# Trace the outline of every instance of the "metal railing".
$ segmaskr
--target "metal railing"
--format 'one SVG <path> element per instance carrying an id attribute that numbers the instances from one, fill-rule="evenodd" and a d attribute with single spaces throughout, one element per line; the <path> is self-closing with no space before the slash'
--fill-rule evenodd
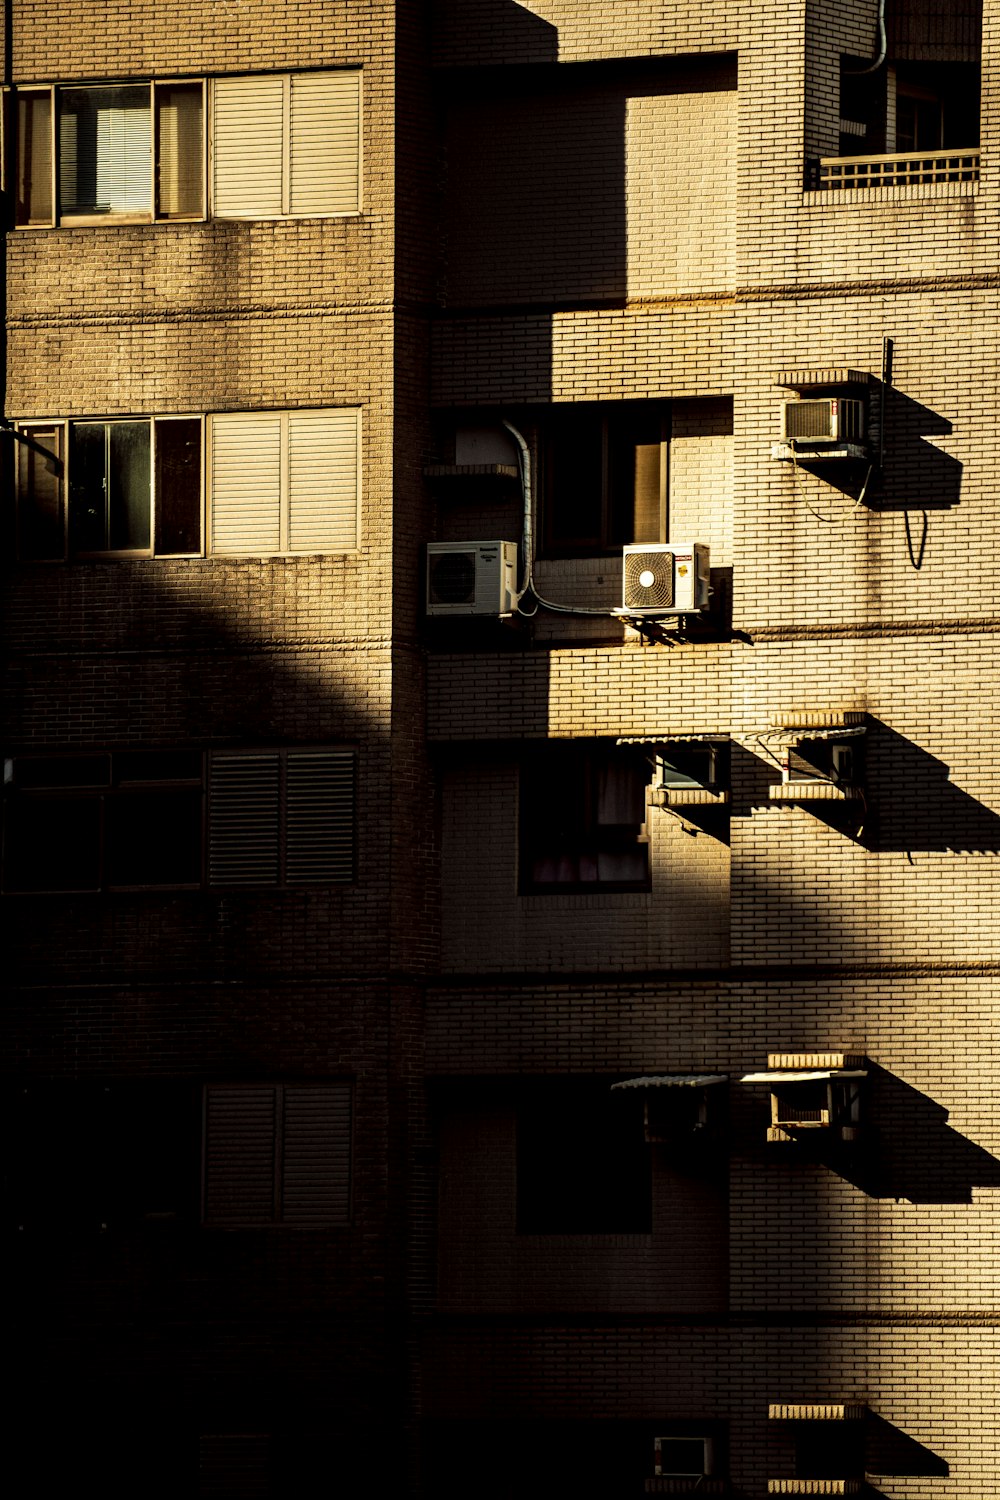
<path id="1" fill-rule="evenodd" d="M 980 153 L 978 148 L 962 150 L 906 153 L 874 156 L 853 156 L 817 159 L 810 186 L 822 189 L 843 189 L 976 182 L 979 178 Z"/>

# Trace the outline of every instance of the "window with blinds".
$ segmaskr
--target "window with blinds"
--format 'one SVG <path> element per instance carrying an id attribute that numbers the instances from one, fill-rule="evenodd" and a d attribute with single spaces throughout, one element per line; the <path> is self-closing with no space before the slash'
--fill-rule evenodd
<path id="1" fill-rule="evenodd" d="M 351 215 L 360 212 L 360 71 L 344 69 L 330 72 L 65 86 L 32 84 L 18 89 L 16 102 L 15 223 L 20 228 L 203 219 L 207 216 L 244 219 Z M 205 202 L 210 183 L 212 203 Z"/>
<path id="2" fill-rule="evenodd" d="M 214 555 L 255 555 L 349 551 L 357 548 L 358 530 L 360 412 L 355 407 L 335 410 L 216 414 L 209 418 L 210 550 Z"/>
<path id="3" fill-rule="evenodd" d="M 141 750 L 13 757 L 4 764 L 2 890 L 18 894 L 170 888 L 312 886 L 343 884 L 354 880 L 356 751 L 342 748 L 247 751 Z"/>
<path id="4" fill-rule="evenodd" d="M 15 458 L 18 554 L 22 560 L 43 562 L 95 556 L 144 557 L 200 556 L 203 552 L 203 507 L 207 499 L 210 553 L 221 556 L 260 556 L 354 551 L 358 546 L 360 410 L 347 409 L 219 414 L 208 418 L 209 456 L 203 498 L 202 461 L 204 419 L 198 416 L 19 423 Z"/>
<path id="5" fill-rule="evenodd" d="M 348 1223 L 350 1217 L 352 1104 L 352 1085 L 345 1080 L 275 1084 L 215 1084 L 206 1086 L 204 1097 L 203 1222 L 210 1227 L 293 1226 Z"/>

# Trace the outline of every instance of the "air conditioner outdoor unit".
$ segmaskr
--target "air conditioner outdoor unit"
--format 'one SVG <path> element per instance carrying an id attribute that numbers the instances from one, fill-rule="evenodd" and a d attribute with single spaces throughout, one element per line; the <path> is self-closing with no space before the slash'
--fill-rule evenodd
<path id="1" fill-rule="evenodd" d="M 702 1478 L 713 1474 L 713 1440 L 708 1437 L 656 1437 L 654 1441 L 654 1472 L 657 1476 L 677 1478 Z"/>
<path id="2" fill-rule="evenodd" d="M 624 547 L 623 564 L 623 613 L 652 617 L 665 615 L 694 613 L 707 608 L 711 591 L 709 581 L 709 549 L 708 545 L 691 542 L 674 542 L 666 544 L 635 544 Z"/>
<path id="3" fill-rule="evenodd" d="M 864 440 L 865 422 L 864 404 L 860 400 L 839 398 L 786 401 L 782 403 L 782 442 L 805 446 L 842 443 L 860 443 Z"/>
<path id="4" fill-rule="evenodd" d="M 428 616 L 454 616 L 477 615 L 497 617 L 511 614 L 515 606 L 517 575 L 517 543 L 505 541 L 433 542 L 427 544 L 426 567 L 426 607 Z"/>

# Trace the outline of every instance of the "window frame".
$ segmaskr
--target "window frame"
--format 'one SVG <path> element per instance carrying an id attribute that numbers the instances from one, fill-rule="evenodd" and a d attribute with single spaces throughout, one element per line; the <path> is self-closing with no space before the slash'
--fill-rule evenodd
<path id="1" fill-rule="evenodd" d="M 14 421 L 14 429 L 25 441 L 15 441 L 13 502 L 16 551 L 19 563 L 32 566 L 108 560 L 155 560 L 159 562 L 198 559 L 250 560 L 259 558 L 357 555 L 361 545 L 363 477 L 363 410 L 360 404 L 259 411 L 181 412 L 23 418 Z M 72 502 L 73 494 L 72 429 L 78 426 L 148 422 L 150 429 L 149 545 L 142 548 L 75 549 L 73 545 Z M 276 421 L 281 435 L 276 518 L 277 548 L 225 545 L 216 549 L 214 462 L 214 432 L 218 420 L 246 422 Z M 294 530 L 306 523 L 310 500 L 315 510 L 315 494 L 307 485 L 299 489 L 293 466 L 291 433 L 297 418 L 304 422 L 300 437 L 312 418 L 330 419 L 320 438 L 334 454 L 339 437 L 335 426 L 341 419 L 350 446 L 353 493 L 343 511 L 350 518 L 350 534 L 339 546 L 313 542 L 292 548 Z M 199 545 L 190 551 L 158 550 L 159 495 L 158 468 L 158 430 L 164 423 L 199 422 L 199 490 L 197 507 Z M 30 549 L 24 540 L 40 512 L 31 505 L 39 491 L 31 485 L 41 439 L 53 435 L 59 467 L 54 488 L 61 532 L 61 550 L 45 555 Z"/>
<path id="2" fill-rule="evenodd" d="M 78 560 L 199 558 L 205 556 L 206 506 L 206 471 L 205 414 L 191 412 L 157 414 L 33 418 L 14 421 L 15 431 L 29 439 L 40 431 L 50 429 L 59 434 L 61 473 L 58 477 L 63 539 L 62 554 L 48 557 L 24 555 L 21 549 L 21 537 L 24 529 L 23 500 L 30 498 L 27 471 L 29 461 L 27 444 L 15 441 L 15 498 L 18 559 L 24 563 L 50 564 Z M 72 427 L 96 425 L 134 424 L 147 422 L 150 430 L 149 519 L 149 546 L 140 548 L 74 549 L 71 544 L 72 528 L 71 517 L 72 469 L 70 457 L 70 437 Z M 198 509 L 200 547 L 188 552 L 157 552 L 158 491 L 157 478 L 157 429 L 161 423 L 199 422 L 199 488 Z"/>
<path id="3" fill-rule="evenodd" d="M 3 843 L 0 867 L 0 889 L 6 897 L 99 896 L 139 893 L 246 891 L 251 896 L 262 891 L 346 890 L 358 883 L 358 790 L 359 750 L 353 745 L 331 744 L 303 746 L 210 748 L 192 747 L 93 749 L 8 755 L 4 768 Z M 277 756 L 282 767 L 274 812 L 277 842 L 277 877 L 273 880 L 212 878 L 213 798 L 218 796 L 219 779 L 212 775 L 216 757 Z M 110 878 L 114 855 L 110 847 L 108 801 L 119 807 L 131 799 L 171 792 L 198 792 L 200 799 L 198 822 L 198 880 L 126 882 Z M 289 866 L 296 856 L 289 832 L 288 762 L 298 759 L 305 767 L 310 757 L 341 756 L 349 763 L 350 789 L 342 824 L 337 824 L 330 837 L 350 838 L 350 870 L 346 876 L 314 879 L 289 877 Z M 94 884 L 23 885 L 11 863 L 16 855 L 16 809 L 35 800 L 49 805 L 87 800 L 97 804 L 94 844 L 83 851 L 93 860 L 97 878 Z M 116 762 L 146 754 L 153 756 L 187 756 L 197 760 L 198 772 L 189 776 L 127 777 L 117 771 Z M 70 774 L 76 763 L 105 761 L 103 779 L 50 781 L 34 784 L 17 779 L 20 766 L 63 763 Z M 307 797 L 317 793 L 306 784 Z"/>
<path id="4" fill-rule="evenodd" d="M 16 204 L 14 228 L 18 230 L 138 225 L 165 223 L 202 222 L 208 218 L 207 110 L 209 100 L 206 77 L 181 75 L 168 78 L 93 80 L 46 84 L 26 83 L 9 90 L 10 104 L 8 111 L 19 150 L 21 141 L 19 102 L 25 95 L 48 99 L 50 173 L 50 213 L 47 220 L 18 220 Z M 60 147 L 59 96 L 62 91 L 78 92 L 114 88 L 140 88 L 146 86 L 149 92 L 150 150 L 150 203 L 147 212 L 63 213 L 60 202 Z M 165 213 L 160 210 L 159 168 L 161 156 L 160 113 L 158 107 L 158 91 L 182 86 L 201 89 L 201 145 L 199 153 L 201 209 L 193 213 Z"/>
<path id="5" fill-rule="evenodd" d="M 524 753 L 518 765 L 518 895 L 523 896 L 600 895 L 622 893 L 645 894 L 652 890 L 652 870 L 649 855 L 648 794 L 653 768 L 647 757 L 632 748 L 615 746 L 612 741 L 554 741 Z M 531 873 L 532 865 L 545 856 L 546 841 L 530 837 L 539 805 L 552 804 L 545 791 L 554 777 L 562 777 L 568 771 L 573 777 L 582 776 L 580 789 L 586 801 L 582 816 L 575 817 L 575 847 L 566 846 L 564 856 L 579 859 L 588 852 L 588 843 L 592 841 L 595 856 L 636 852 L 641 855 L 645 874 L 634 879 L 542 880 Z M 601 824 L 598 814 L 601 762 L 619 759 L 624 764 L 634 764 L 637 776 L 644 767 L 643 819 L 638 823 Z M 555 831 L 551 848 L 555 851 Z"/>
<path id="6" fill-rule="evenodd" d="M 146 225 L 172 223 L 237 222 L 319 218 L 344 219 L 360 217 L 364 211 L 364 69 L 358 65 L 224 74 L 179 74 L 175 76 L 112 78 L 20 83 L 3 88 L 3 134 L 14 146 L 9 164 L 4 151 L 4 186 L 10 170 L 14 178 L 13 228 L 19 230 Z M 59 101 L 61 92 L 144 87 L 149 90 L 150 152 L 150 200 L 147 212 L 64 213 L 60 201 L 60 152 Z M 278 79 L 282 86 L 281 169 L 282 211 L 275 213 L 244 211 L 217 213 L 215 205 L 216 145 L 215 108 L 218 83 Z M 356 79 L 355 142 L 356 188 L 353 205 L 324 211 L 296 212 L 291 208 L 294 140 L 291 99 L 295 78 L 315 78 L 350 74 Z M 200 88 L 201 128 L 197 163 L 201 205 L 197 212 L 167 212 L 162 209 L 160 170 L 162 155 L 159 92 L 182 87 Z M 22 138 L 20 101 L 29 97 L 47 100 L 48 178 L 48 216 L 33 218 L 19 213 L 20 157 Z"/>

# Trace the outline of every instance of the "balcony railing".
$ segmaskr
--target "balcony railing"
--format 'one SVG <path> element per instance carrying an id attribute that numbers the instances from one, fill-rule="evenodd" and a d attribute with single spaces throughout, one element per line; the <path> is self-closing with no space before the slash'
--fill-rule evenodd
<path id="1" fill-rule="evenodd" d="M 810 186 L 822 189 L 844 189 L 976 182 L 979 178 L 980 153 L 978 148 L 962 150 L 906 153 L 889 155 L 824 158 L 814 162 L 815 169 Z"/>

